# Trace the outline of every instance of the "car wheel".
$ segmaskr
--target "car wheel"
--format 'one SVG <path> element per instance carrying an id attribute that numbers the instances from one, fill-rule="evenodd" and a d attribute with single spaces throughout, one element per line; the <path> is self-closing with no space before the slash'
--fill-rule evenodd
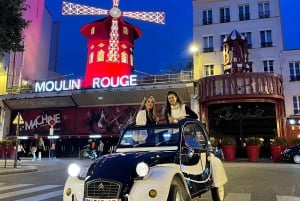
<path id="1" fill-rule="evenodd" d="M 221 187 L 215 187 L 211 189 L 212 200 L 215 201 L 224 201 L 225 195 L 224 186 L 219 186 Z"/>
<path id="2" fill-rule="evenodd" d="M 168 201 L 183 201 L 183 199 L 181 197 L 180 192 L 178 188 L 178 186 L 172 185 L 170 189 L 170 191 L 168 197 Z"/>
<path id="3" fill-rule="evenodd" d="M 299 164 L 300 162 L 300 155 L 298 154 L 297 154 L 293 156 L 293 159 L 294 163 Z"/>
<path id="4" fill-rule="evenodd" d="M 190 200 L 187 195 L 185 191 L 182 186 L 180 181 L 177 181 L 179 180 L 175 178 L 172 183 L 170 189 L 167 201 L 188 201 Z"/>

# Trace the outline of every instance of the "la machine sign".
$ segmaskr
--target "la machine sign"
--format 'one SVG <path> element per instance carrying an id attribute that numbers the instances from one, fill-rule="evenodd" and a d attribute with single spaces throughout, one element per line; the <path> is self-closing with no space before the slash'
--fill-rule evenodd
<path id="1" fill-rule="evenodd" d="M 123 76 L 105 77 L 100 78 L 96 77 L 92 79 L 92 83 L 88 84 L 87 85 L 93 89 L 122 87 L 135 86 L 137 85 L 137 75 L 121 75 Z M 35 85 L 35 92 L 46 92 L 63 91 L 76 90 L 84 88 L 86 88 L 86 83 L 83 87 L 83 83 L 81 79 L 70 79 L 70 80 L 48 81 L 36 82 Z"/>

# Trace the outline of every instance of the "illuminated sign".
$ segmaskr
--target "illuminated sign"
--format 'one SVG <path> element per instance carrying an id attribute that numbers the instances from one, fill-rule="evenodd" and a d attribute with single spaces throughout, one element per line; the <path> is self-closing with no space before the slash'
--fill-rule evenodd
<path id="1" fill-rule="evenodd" d="M 32 130 L 39 128 L 39 127 L 48 126 L 48 124 L 49 120 L 54 119 L 56 123 L 61 123 L 61 117 L 60 113 L 58 113 L 51 115 L 45 114 L 41 115 L 37 115 L 34 119 L 30 119 L 26 121 L 24 127 L 25 131 Z"/>
<path id="2" fill-rule="evenodd" d="M 91 85 L 92 89 L 96 89 L 113 87 L 117 87 L 136 86 L 137 84 L 137 75 L 125 75 L 121 76 L 111 77 L 93 78 Z M 79 78 L 75 80 L 68 80 L 52 81 L 48 81 L 36 82 L 35 85 L 35 92 L 47 92 L 62 91 L 73 90 L 77 90 L 82 88 L 81 86 L 82 82 Z"/>

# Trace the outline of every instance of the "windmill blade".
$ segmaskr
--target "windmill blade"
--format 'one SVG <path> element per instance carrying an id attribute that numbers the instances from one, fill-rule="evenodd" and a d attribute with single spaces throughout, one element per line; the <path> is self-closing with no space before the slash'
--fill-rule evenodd
<path id="1" fill-rule="evenodd" d="M 119 7 L 119 0 L 113 0 L 113 7 Z"/>
<path id="2" fill-rule="evenodd" d="M 108 10 L 96 8 L 97 7 L 92 7 L 79 4 L 68 2 L 63 1 L 62 12 L 63 15 L 106 15 L 108 14 Z"/>
<path id="3" fill-rule="evenodd" d="M 160 24 L 165 24 L 165 12 L 130 12 L 130 11 L 128 12 L 124 11 L 126 12 L 122 12 L 122 16 L 135 19 L 151 22 L 157 23 Z"/>

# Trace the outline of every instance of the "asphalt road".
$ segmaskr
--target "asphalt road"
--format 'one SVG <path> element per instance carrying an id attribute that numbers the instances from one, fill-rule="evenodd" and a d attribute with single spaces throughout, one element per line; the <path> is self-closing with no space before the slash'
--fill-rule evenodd
<path id="1" fill-rule="evenodd" d="M 225 162 L 224 164 L 228 178 L 228 182 L 225 186 L 225 201 L 300 201 L 300 165 L 284 163 L 274 163 L 268 160 L 256 163 L 243 161 Z M 67 166 L 71 163 L 76 161 L 82 164 L 88 164 L 90 160 L 68 159 L 59 159 L 53 160 L 46 159 L 39 161 L 23 160 L 22 167 L 35 167 L 39 170 L 35 172 L 20 173 L 4 175 L 0 175 L 0 201 L 36 201 L 40 200 L 51 201 L 62 201 L 63 186 L 67 176 Z M 207 193 L 201 198 L 197 201 L 211 201 L 210 197 L 210 193 Z"/>

